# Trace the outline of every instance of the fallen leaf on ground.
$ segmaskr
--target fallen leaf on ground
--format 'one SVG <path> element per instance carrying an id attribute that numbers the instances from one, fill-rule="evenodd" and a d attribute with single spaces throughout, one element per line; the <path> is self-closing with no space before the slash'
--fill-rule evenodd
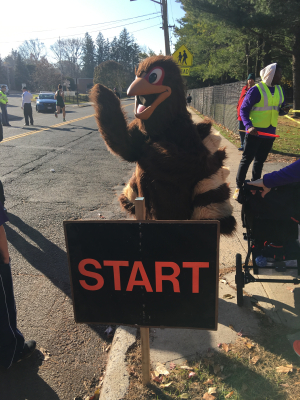
<path id="1" fill-rule="evenodd" d="M 213 382 L 211 379 L 207 379 L 207 381 L 203 383 L 206 385 L 210 385 L 214 383 Z"/>
<path id="2" fill-rule="evenodd" d="M 226 284 L 228 283 L 225 279 L 221 279 L 220 282 Z"/>
<path id="3" fill-rule="evenodd" d="M 225 299 L 230 299 L 234 298 L 234 296 L 230 294 L 226 294 L 222 297 Z"/>
<path id="4" fill-rule="evenodd" d="M 209 388 L 207 393 L 210 394 L 216 394 L 217 392 L 217 388 L 215 387 L 211 387 Z"/>
<path id="5" fill-rule="evenodd" d="M 156 382 L 161 383 L 163 379 L 163 376 L 159 377 L 161 376 L 155 376 L 153 373 L 152 375 L 152 380 Z"/>
<path id="6" fill-rule="evenodd" d="M 233 393 L 234 395 L 234 391 L 232 391 L 226 395 L 225 398 L 229 398 L 232 397 Z"/>
<path id="7" fill-rule="evenodd" d="M 191 378 L 195 376 L 197 374 L 194 372 L 190 372 L 188 376 L 188 378 Z"/>
<path id="8" fill-rule="evenodd" d="M 284 373 L 293 372 L 293 366 L 291 363 L 290 365 L 277 367 L 276 370 L 276 372 L 280 373 Z"/>
<path id="9" fill-rule="evenodd" d="M 289 385 L 287 384 L 280 384 L 280 386 L 285 387 L 289 387 Z"/>
<path id="10" fill-rule="evenodd" d="M 39 350 L 40 353 L 39 353 L 38 357 L 43 360 L 48 361 L 46 360 L 50 359 L 51 354 L 50 353 L 50 352 L 42 347 Z"/>
<path id="11" fill-rule="evenodd" d="M 170 370 L 171 370 L 175 369 L 176 365 L 175 363 L 171 362 L 170 362 L 169 366 Z"/>
<path id="12" fill-rule="evenodd" d="M 233 330 L 234 331 L 235 331 L 234 327 L 231 325 L 229 325 L 229 328 Z"/>
<path id="13" fill-rule="evenodd" d="M 167 370 L 163 364 L 159 363 L 157 363 L 156 372 L 157 370 L 158 374 L 167 375 L 169 375 L 169 371 Z"/>
<path id="14" fill-rule="evenodd" d="M 109 346 L 106 346 L 108 347 L 104 350 L 107 352 L 110 350 L 111 346 L 110 344 Z"/>
<path id="15" fill-rule="evenodd" d="M 255 365 L 258 361 L 260 358 L 259 356 L 255 356 L 250 360 L 250 364 L 251 363 Z"/>
<path id="16" fill-rule="evenodd" d="M 166 384 L 161 384 L 160 387 L 165 388 L 169 387 L 169 385 L 170 387 L 172 383 L 173 385 L 173 381 L 170 382 Z"/>
<path id="17" fill-rule="evenodd" d="M 296 383 L 293 384 L 295 385 L 299 385 L 300 383 L 300 382 L 296 382 Z"/>
<path id="18" fill-rule="evenodd" d="M 212 400 L 216 399 L 216 397 L 208 393 L 206 393 L 203 395 L 203 399 L 206 400 Z"/>
<path id="19" fill-rule="evenodd" d="M 186 393 L 184 393 L 179 397 L 182 399 L 188 399 L 189 397 L 190 396 Z"/>
<path id="20" fill-rule="evenodd" d="M 294 290 L 294 288 L 292 287 L 287 287 L 285 288 L 291 292 L 295 291 Z"/>
<path id="21" fill-rule="evenodd" d="M 252 349 L 254 346 L 254 344 L 250 342 L 247 342 L 246 345 L 249 349 Z"/>
<path id="22" fill-rule="evenodd" d="M 192 371 L 194 369 L 185 365 L 184 365 L 179 367 L 182 369 L 188 370 Z"/>
<path id="23" fill-rule="evenodd" d="M 224 343 L 222 345 L 222 349 L 226 351 L 224 352 L 229 352 L 232 348 L 232 344 L 228 344 Z"/>

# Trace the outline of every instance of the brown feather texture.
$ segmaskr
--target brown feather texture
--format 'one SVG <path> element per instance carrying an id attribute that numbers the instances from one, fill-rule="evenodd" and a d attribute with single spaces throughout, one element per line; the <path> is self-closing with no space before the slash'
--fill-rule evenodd
<path id="1" fill-rule="evenodd" d="M 231 235 L 235 229 L 236 221 L 232 215 L 233 209 L 230 203 L 230 190 L 226 181 L 230 170 L 223 165 L 226 155 L 225 149 L 219 149 L 221 135 L 212 132 L 209 119 L 195 125 L 186 107 L 184 86 L 178 65 L 174 61 L 172 57 L 157 56 L 148 58 L 140 64 L 136 73 L 142 84 L 156 67 L 164 70 L 163 87 L 171 88 L 171 94 L 155 108 L 150 117 L 144 120 L 137 118 L 128 124 L 119 100 L 110 89 L 98 84 L 93 87 L 90 100 L 94 103 L 97 123 L 101 134 L 109 150 L 123 159 L 127 161 L 136 163 L 136 169 L 119 199 L 122 208 L 133 216 L 135 212 L 134 201 L 136 197 L 144 197 L 146 205 L 146 218 L 154 220 L 219 220 L 222 234 Z M 140 93 L 136 95 L 136 102 L 149 107 L 159 94 Z M 149 77 L 148 87 L 152 88 Z"/>

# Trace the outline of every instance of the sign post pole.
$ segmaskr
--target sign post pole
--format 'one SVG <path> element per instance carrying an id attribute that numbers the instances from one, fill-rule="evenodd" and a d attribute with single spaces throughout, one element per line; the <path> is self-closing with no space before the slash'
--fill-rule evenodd
<path id="1" fill-rule="evenodd" d="M 150 384 L 150 349 L 149 328 L 141 327 L 140 328 L 141 343 L 142 363 L 142 380 L 144 385 Z M 145 200 L 142 196 L 141 198 L 135 198 L 135 215 L 137 220 L 145 220 L 146 218 Z"/>

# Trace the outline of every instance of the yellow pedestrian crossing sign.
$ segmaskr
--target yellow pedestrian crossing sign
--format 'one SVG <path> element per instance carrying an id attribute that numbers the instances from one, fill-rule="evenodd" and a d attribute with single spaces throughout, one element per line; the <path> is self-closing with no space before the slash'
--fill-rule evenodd
<path id="1" fill-rule="evenodd" d="M 178 50 L 173 53 L 173 59 L 177 62 L 180 67 L 191 67 L 193 64 L 193 54 L 187 49 L 185 45 L 182 45 Z"/>

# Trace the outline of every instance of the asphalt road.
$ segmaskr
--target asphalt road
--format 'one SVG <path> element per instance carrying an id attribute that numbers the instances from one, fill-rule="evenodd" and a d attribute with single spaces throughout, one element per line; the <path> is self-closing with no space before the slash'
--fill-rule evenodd
<path id="1" fill-rule="evenodd" d="M 134 166 L 119 159 L 109 153 L 97 129 L 92 106 L 81 107 L 67 106 L 66 122 L 62 123 L 62 114 L 56 119 L 53 114 L 44 114 L 33 111 L 34 125 L 22 130 L 24 121 L 20 104 L 22 98 L 18 95 L 10 95 L 8 112 L 12 128 L 4 127 L 4 139 L 0 144 L 0 178 L 3 183 L 10 222 L 5 227 L 9 243 L 19 328 L 26 338 L 37 340 L 37 348 L 45 348 L 51 355 L 48 360 L 41 360 L 36 351 L 32 357 L 13 366 L 8 371 L 0 369 L 0 398 L 8 400 L 68 400 L 87 395 L 105 369 L 107 358 L 107 339 L 104 331 L 107 327 L 98 325 L 75 324 L 73 312 L 63 225 L 63 220 L 99 218 L 99 214 L 108 219 L 125 219 L 121 211 L 116 196 L 130 176 Z M 129 99 L 122 102 L 130 120 L 133 116 L 133 101 Z"/>

